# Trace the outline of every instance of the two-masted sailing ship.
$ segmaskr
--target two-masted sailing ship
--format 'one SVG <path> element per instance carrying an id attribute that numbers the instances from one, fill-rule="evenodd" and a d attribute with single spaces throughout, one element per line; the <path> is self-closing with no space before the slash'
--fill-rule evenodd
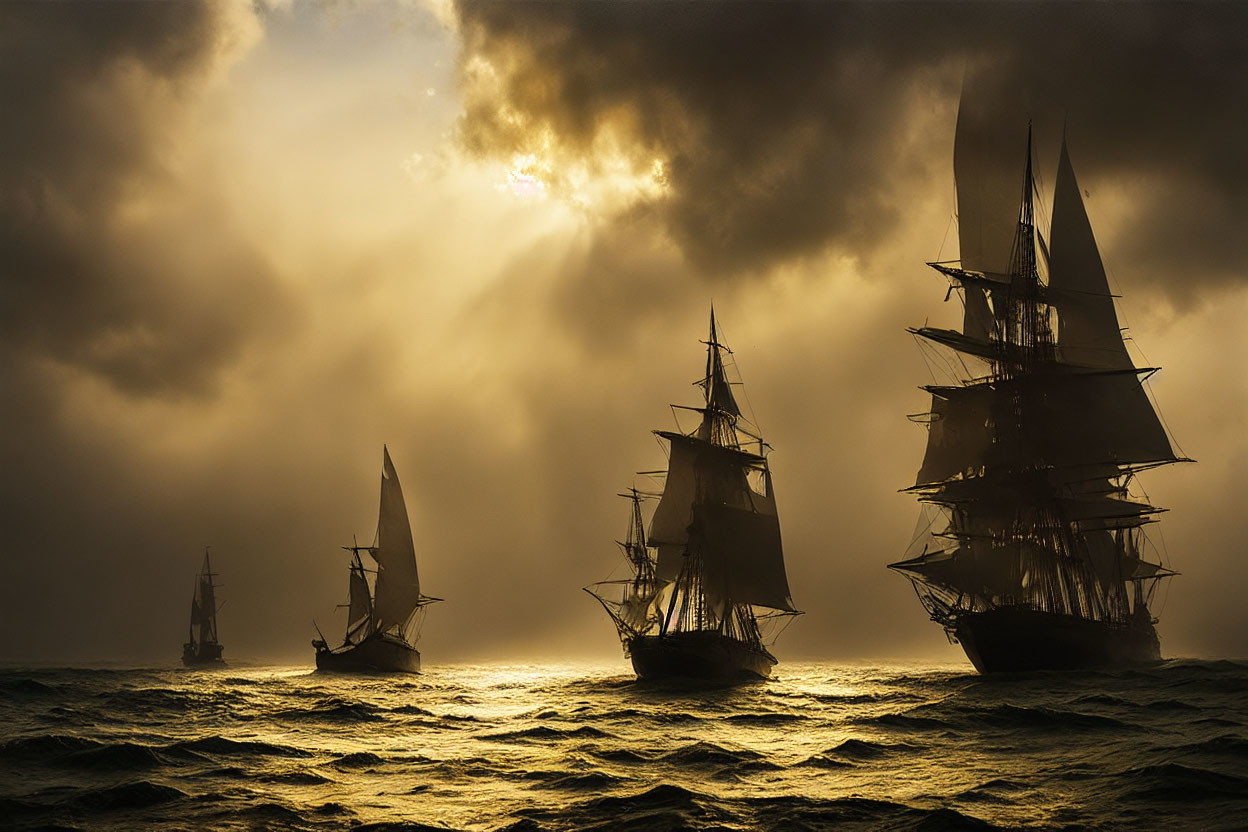
<path id="1" fill-rule="evenodd" d="M 182 660 L 186 667 L 224 666 L 223 647 L 218 640 L 217 615 L 219 608 L 216 601 L 215 590 L 219 586 L 213 582 L 216 575 L 212 570 L 209 552 L 206 548 L 202 568 L 196 578 L 191 607 L 188 641 L 184 645 Z"/>
<path id="2" fill-rule="evenodd" d="M 1024 157 L 1020 124 L 1017 167 L 1006 185 L 984 154 L 983 136 L 968 128 L 960 111 L 954 150 L 961 260 L 931 264 L 965 300 L 961 331 L 926 326 L 909 331 L 953 360 L 936 362 L 953 369 L 950 383 L 930 385 L 931 411 L 912 418 L 928 425 L 927 449 L 912 490 L 925 506 L 907 559 L 889 566 L 910 579 L 924 607 L 981 672 L 1092 668 L 1160 660 L 1160 646 L 1149 605 L 1160 581 L 1175 574 L 1150 556 L 1144 529 L 1162 509 L 1137 496 L 1132 482 L 1140 471 L 1180 461 L 1142 384 L 1157 368 L 1136 367 L 1129 356 L 1079 186 L 1063 138 L 1047 242 L 1036 225 L 1030 128 Z"/>
<path id="3" fill-rule="evenodd" d="M 350 552 L 348 616 L 343 644 L 331 649 L 323 636 L 313 641 L 317 670 L 343 672 L 420 672 L 421 666 L 420 653 L 414 645 L 419 635 L 419 615 L 426 605 L 441 600 L 421 594 L 411 529 L 400 483 L 387 449 L 384 445 L 378 526 L 374 544 L 366 547 L 355 545 L 343 548 Z M 360 556 L 361 551 L 367 553 L 376 565 L 375 572 L 366 568 Z M 376 575 L 370 587 L 369 573 Z"/>
<path id="4" fill-rule="evenodd" d="M 671 447 L 664 486 L 646 535 L 642 509 L 642 493 L 634 489 L 624 495 L 630 500 L 630 522 L 626 540 L 620 544 L 633 575 L 629 580 L 600 582 L 585 589 L 599 600 L 611 618 L 639 679 L 678 677 L 720 682 L 767 677 L 777 661 L 764 644 L 760 621 L 797 613 L 791 598 L 782 552 L 780 528 L 767 456 L 768 446 L 742 415 L 725 370 L 724 355 L 732 352 L 719 341 L 712 309 L 705 375 L 699 382 L 705 397 L 703 407 L 683 408 L 701 415 L 693 432 L 655 431 Z"/>

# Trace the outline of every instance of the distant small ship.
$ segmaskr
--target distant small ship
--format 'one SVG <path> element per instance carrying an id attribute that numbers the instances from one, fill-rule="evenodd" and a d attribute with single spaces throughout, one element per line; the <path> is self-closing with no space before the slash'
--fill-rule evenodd
<path id="1" fill-rule="evenodd" d="M 679 677 L 718 682 L 767 677 L 777 661 L 764 644 L 759 620 L 799 614 L 793 606 L 784 565 L 778 516 L 766 453 L 769 449 L 759 432 L 748 430 L 726 374 L 723 355 L 732 352 L 719 341 L 712 309 L 705 376 L 699 383 L 704 392 L 704 407 L 684 408 L 702 414 L 698 427 L 690 433 L 655 431 L 671 448 L 663 493 L 651 519 L 649 539 L 645 535 L 641 504 L 642 494 L 634 489 L 624 495 L 631 500 L 629 532 L 621 546 L 634 576 L 628 580 L 600 582 L 585 589 L 599 600 L 611 618 L 639 679 Z"/>
<path id="2" fill-rule="evenodd" d="M 399 480 L 387 449 L 384 445 L 378 526 L 375 545 L 367 547 L 353 546 L 343 548 L 350 552 L 348 617 L 344 642 L 331 650 L 323 636 L 313 641 L 317 670 L 340 672 L 420 672 L 421 657 L 413 642 L 417 640 L 419 627 L 410 626 L 426 605 L 441 600 L 421 595 L 410 524 Z M 377 565 L 375 580 L 370 591 L 368 571 L 360 558 L 360 552 L 367 552 Z"/>
<path id="3" fill-rule="evenodd" d="M 958 263 L 929 263 L 964 295 L 962 331 L 925 326 L 910 332 L 951 352 L 952 383 L 930 385 L 931 411 L 914 418 L 928 425 L 927 451 L 912 489 L 926 507 L 907 558 L 889 566 L 911 580 L 925 609 L 981 672 L 1095 668 L 1160 660 L 1160 644 L 1148 605 L 1159 582 L 1175 573 L 1146 556 L 1144 528 L 1161 509 L 1128 492 L 1136 473 L 1180 460 L 1141 383 L 1157 369 L 1135 367 L 1126 350 L 1106 276 L 1064 139 L 1061 149 L 1048 246 L 1035 223 L 1030 131 L 1021 179 L 1002 180 L 986 156 L 983 138 L 966 130 L 960 111 L 954 158 L 961 251 Z"/>
<path id="4" fill-rule="evenodd" d="M 219 610 L 215 596 L 216 585 L 213 580 L 216 574 L 212 572 L 209 552 L 206 548 L 202 568 L 196 579 L 191 608 L 188 642 L 184 644 L 182 659 L 184 666 L 191 667 L 224 666 L 223 647 L 218 640 L 217 615 Z M 198 641 L 196 637 L 196 628 L 198 628 Z"/>

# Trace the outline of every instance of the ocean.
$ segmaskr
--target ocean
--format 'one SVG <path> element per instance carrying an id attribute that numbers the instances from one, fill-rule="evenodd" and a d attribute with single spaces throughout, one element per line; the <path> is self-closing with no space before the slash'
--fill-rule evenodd
<path id="1" fill-rule="evenodd" d="M 542 830 L 726 830 L 1248 829 L 1248 662 L 1178 660 L 1149 668 L 1100 673 L 1051 673 L 981 678 L 964 668 L 781 663 L 772 680 L 719 691 L 643 684 L 616 666 L 431 666 L 419 677 L 322 676 L 304 667 L 242 667 L 217 670 L 0 669 L 0 827 L 5 829 Z"/>

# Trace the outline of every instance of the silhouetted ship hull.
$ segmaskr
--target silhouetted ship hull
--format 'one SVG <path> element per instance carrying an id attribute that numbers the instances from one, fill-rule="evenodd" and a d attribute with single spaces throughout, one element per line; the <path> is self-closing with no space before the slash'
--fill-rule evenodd
<path id="1" fill-rule="evenodd" d="M 731 682 L 767 678 L 777 660 L 764 649 L 717 633 L 693 631 L 673 634 L 668 636 L 638 636 L 627 642 L 625 646 L 639 679 L 689 679 L 714 682 Z"/>
<path id="2" fill-rule="evenodd" d="M 1000 607 L 992 610 L 960 615 L 955 626 L 954 635 L 977 670 L 983 673 L 1020 672 L 1043 670 L 1083 670 L 1160 662 L 1160 643 L 1153 624 L 1146 619 L 1117 624 L 1023 608 Z"/>
<path id="3" fill-rule="evenodd" d="M 316 665 L 318 670 L 332 672 L 357 673 L 419 673 L 421 669 L 421 657 L 419 651 L 407 642 L 388 635 L 373 634 L 360 643 L 332 650 L 325 648 L 316 651 Z"/>
<path id="4" fill-rule="evenodd" d="M 634 488 L 622 495 L 631 499 L 631 518 L 626 541 L 619 543 L 634 575 L 626 580 L 601 582 L 585 589 L 601 603 L 615 625 L 623 647 L 640 679 L 691 679 L 723 683 L 768 677 L 777 660 L 765 649 L 760 621 L 799 614 L 793 605 L 785 571 L 776 501 L 767 456 L 769 447 L 741 413 L 725 370 L 724 356 L 732 353 L 719 339 L 712 310 L 705 375 L 699 383 L 705 395 L 705 407 L 683 408 L 702 415 L 693 431 L 654 431 L 669 444 L 669 456 L 662 495 L 646 495 Z M 640 503 L 645 496 L 660 496 L 646 534 Z"/>
<path id="5" fill-rule="evenodd" d="M 317 670 L 344 673 L 420 673 L 422 656 L 409 639 L 410 632 L 419 633 L 418 614 L 430 603 L 440 600 L 421 595 L 411 530 L 400 483 L 387 450 L 383 445 L 383 469 L 381 483 L 378 528 L 375 545 L 343 547 L 351 552 L 347 627 L 342 645 L 331 649 L 323 636 L 313 641 Z M 360 555 L 361 551 L 368 553 L 377 565 L 376 577 L 371 586 Z"/>
<path id="6" fill-rule="evenodd" d="M 205 644 L 197 646 L 186 644 L 182 658 L 183 666 L 200 668 L 211 667 L 224 667 L 225 663 L 222 656 L 223 648 L 220 644 Z"/>

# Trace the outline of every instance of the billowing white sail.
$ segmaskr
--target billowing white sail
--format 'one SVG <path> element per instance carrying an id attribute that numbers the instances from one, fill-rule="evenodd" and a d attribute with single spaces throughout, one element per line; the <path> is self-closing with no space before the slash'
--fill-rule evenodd
<path id="1" fill-rule="evenodd" d="M 383 470 L 381 484 L 377 545 L 369 550 L 378 567 L 373 604 L 373 617 L 376 629 L 382 631 L 395 627 L 404 627 L 420 603 L 420 589 L 411 530 L 400 483 L 387 450 L 383 445 Z"/>

